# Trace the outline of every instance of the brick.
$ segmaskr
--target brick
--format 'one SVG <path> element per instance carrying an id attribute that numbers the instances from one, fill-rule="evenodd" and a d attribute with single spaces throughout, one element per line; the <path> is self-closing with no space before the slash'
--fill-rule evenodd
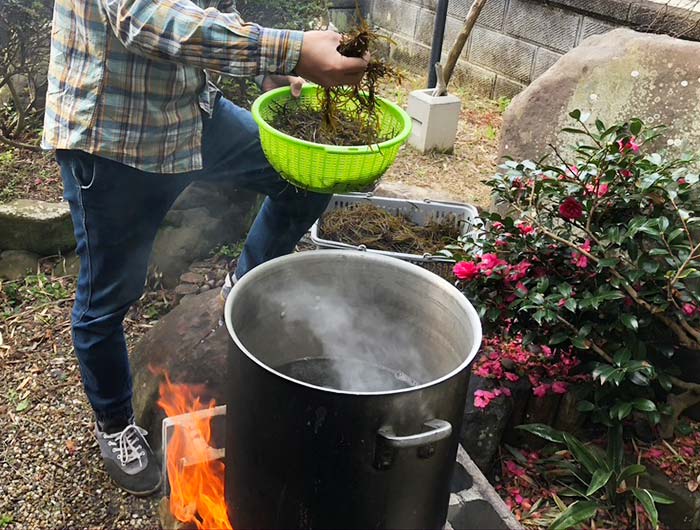
<path id="1" fill-rule="evenodd" d="M 537 47 L 533 45 L 478 26 L 474 31 L 469 57 L 470 62 L 484 66 L 513 79 L 529 83 Z"/>
<path id="2" fill-rule="evenodd" d="M 605 18 L 619 22 L 626 22 L 630 10 L 630 6 L 633 2 L 628 0 L 554 0 L 551 3 L 575 9 L 580 12 L 588 14 L 604 16 Z"/>
<path id="3" fill-rule="evenodd" d="M 524 84 L 508 79 L 499 75 L 497 77 L 493 93 L 493 98 L 496 99 L 504 97 L 512 99 L 526 88 Z"/>
<path id="4" fill-rule="evenodd" d="M 584 40 L 591 36 L 606 33 L 618 27 L 620 27 L 596 18 L 584 17 L 583 23 L 583 27 L 581 35 L 581 40 Z"/>
<path id="5" fill-rule="evenodd" d="M 372 20 L 374 24 L 378 25 L 387 30 L 401 33 L 410 37 L 414 36 L 415 29 L 419 11 L 419 7 L 413 4 L 400 0 L 383 0 L 380 2 L 374 2 L 372 9 Z"/>
<path id="6" fill-rule="evenodd" d="M 532 78 L 533 81 L 543 74 L 557 62 L 563 55 L 540 47 L 537 52 Z"/>
<path id="7" fill-rule="evenodd" d="M 501 29 L 503 26 L 506 7 L 506 0 L 489 0 L 482 11 L 478 20 L 479 24 L 495 29 Z M 456 18 L 463 22 L 474 0 L 451 0 L 448 5 L 448 14 Z"/>
<path id="8" fill-rule="evenodd" d="M 505 29 L 506 33 L 538 43 L 547 47 L 566 52 L 575 47 L 581 15 L 573 13 L 569 10 L 542 4 L 538 1 L 528 0 L 511 0 L 506 16 Z"/>
<path id="9" fill-rule="evenodd" d="M 456 66 L 451 83 L 469 88 L 476 94 L 487 97 L 492 97 L 496 77 L 496 73 L 465 61 L 459 61 Z"/>

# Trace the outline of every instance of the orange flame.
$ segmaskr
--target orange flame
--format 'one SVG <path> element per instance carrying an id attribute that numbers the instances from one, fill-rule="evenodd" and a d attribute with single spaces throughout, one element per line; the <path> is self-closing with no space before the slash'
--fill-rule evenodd
<path id="1" fill-rule="evenodd" d="M 170 502 L 170 509 L 174 517 L 184 523 L 194 522 L 198 530 L 233 530 L 227 514 L 224 492 L 224 464 L 219 460 L 210 460 L 211 417 L 203 418 L 193 417 L 186 425 L 176 426 L 168 446 L 167 470 L 171 489 Z M 214 400 L 203 406 L 198 395 L 203 394 L 203 387 L 171 383 L 168 373 L 164 373 L 165 381 L 160 386 L 160 397 L 158 404 L 166 413 L 168 417 L 177 416 L 217 406 Z"/>

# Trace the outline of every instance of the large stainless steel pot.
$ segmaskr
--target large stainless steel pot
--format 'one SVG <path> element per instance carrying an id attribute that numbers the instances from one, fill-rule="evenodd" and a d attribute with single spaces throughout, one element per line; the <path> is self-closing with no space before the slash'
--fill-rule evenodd
<path id="1" fill-rule="evenodd" d="M 475 310 L 454 286 L 421 268 L 389 257 L 342 251 L 318 251 L 284 257 L 256 268 L 236 285 L 226 303 L 225 316 L 231 340 L 227 427 L 226 499 L 233 528 L 440 528 L 445 524 L 450 484 L 467 390 L 468 368 L 481 343 L 481 327 Z"/>

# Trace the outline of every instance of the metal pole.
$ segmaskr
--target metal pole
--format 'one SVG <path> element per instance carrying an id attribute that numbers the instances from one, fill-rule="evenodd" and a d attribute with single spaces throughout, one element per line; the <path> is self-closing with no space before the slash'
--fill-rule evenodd
<path id="1" fill-rule="evenodd" d="M 437 78 L 435 70 L 435 64 L 440 62 L 444 40 L 445 29 L 448 9 L 448 0 L 438 0 L 436 14 L 434 31 L 429 69 L 428 88 L 434 88 L 437 83 Z"/>

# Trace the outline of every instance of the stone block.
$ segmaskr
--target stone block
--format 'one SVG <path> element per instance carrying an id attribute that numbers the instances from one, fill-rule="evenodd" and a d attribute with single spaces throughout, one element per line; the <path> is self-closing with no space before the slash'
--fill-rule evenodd
<path id="1" fill-rule="evenodd" d="M 502 29 L 506 10 L 506 0 L 489 0 L 484 7 L 477 22 L 492 29 Z M 448 5 L 448 14 L 456 18 L 461 21 L 465 19 L 474 0 L 451 0 Z"/>
<path id="2" fill-rule="evenodd" d="M 420 11 L 415 32 L 415 40 L 418 42 L 431 47 L 434 32 L 435 22 L 435 12 L 423 7 Z M 444 38 L 443 51 L 446 55 L 449 52 L 457 37 L 462 28 L 462 22 L 454 17 L 447 15 Z M 465 50 L 469 47 L 465 46 Z"/>
<path id="3" fill-rule="evenodd" d="M 499 75 L 496 80 L 493 95 L 494 98 L 499 98 L 503 97 L 512 99 L 525 89 L 526 85 L 522 84 Z"/>
<path id="4" fill-rule="evenodd" d="M 469 57 L 469 61 L 493 70 L 510 78 L 524 82 L 529 82 L 537 48 L 533 45 L 493 31 L 482 27 L 478 27 L 474 30 Z"/>
<path id="5" fill-rule="evenodd" d="M 618 27 L 608 22 L 596 18 L 584 17 L 581 35 L 581 40 L 584 40 L 591 36 L 606 33 Z"/>
<path id="6" fill-rule="evenodd" d="M 581 15 L 561 8 L 543 4 L 539 1 L 527 0 L 511 0 L 506 16 L 505 25 L 505 32 L 516 37 L 527 39 L 556 50 L 567 51 L 573 48 L 576 43 Z"/>
<path id="7" fill-rule="evenodd" d="M 399 35 L 393 34 L 392 38 L 396 44 L 391 46 L 390 59 L 395 62 L 416 73 L 423 74 L 427 74 L 431 51 L 429 46 L 414 42 Z"/>
<path id="8" fill-rule="evenodd" d="M 453 83 L 469 88 L 476 94 L 488 97 L 492 97 L 497 74 L 494 72 L 464 61 L 457 62 L 453 76 Z"/>
<path id="9" fill-rule="evenodd" d="M 666 34 L 692 40 L 700 40 L 700 13 L 681 8 L 668 6 L 664 4 L 655 4 L 646 2 L 642 4 L 636 3 L 631 4 L 628 20 L 629 25 L 638 30 L 651 33 Z"/>
<path id="10" fill-rule="evenodd" d="M 532 78 L 534 80 L 551 68 L 563 55 L 559 53 L 553 52 L 544 48 L 540 48 L 537 52 Z"/>
<path id="11" fill-rule="evenodd" d="M 44 256 L 55 254 L 75 248 L 75 241 L 69 207 L 67 203 L 55 203 L 36 200 L 20 199 L 6 204 L 0 204 L 0 249 L 7 250 L 24 250 Z"/>
<path id="12" fill-rule="evenodd" d="M 608 19 L 614 20 L 623 23 L 627 21 L 630 9 L 630 5 L 635 3 L 629 0 L 586 0 L 583 2 L 580 0 L 553 0 L 552 4 L 556 4 L 588 13 L 603 16 Z"/>
<path id="13" fill-rule="evenodd" d="M 414 4 L 399 0 L 383 0 L 380 2 L 374 2 L 372 9 L 372 19 L 373 23 L 387 30 L 400 33 L 413 38 L 415 34 L 415 30 L 420 7 Z"/>
<path id="14" fill-rule="evenodd" d="M 29 274 L 35 274 L 37 270 L 39 255 L 30 252 L 19 250 L 8 250 L 0 253 L 0 279 L 15 280 L 22 278 Z"/>
<path id="15" fill-rule="evenodd" d="M 407 111 L 413 122 L 413 131 L 409 141 L 411 145 L 422 153 L 433 151 L 448 153 L 453 152 L 457 131 L 461 106 L 461 102 L 459 98 L 453 95 L 449 95 L 437 97 L 432 97 L 432 90 L 419 90 L 410 93 Z"/>

